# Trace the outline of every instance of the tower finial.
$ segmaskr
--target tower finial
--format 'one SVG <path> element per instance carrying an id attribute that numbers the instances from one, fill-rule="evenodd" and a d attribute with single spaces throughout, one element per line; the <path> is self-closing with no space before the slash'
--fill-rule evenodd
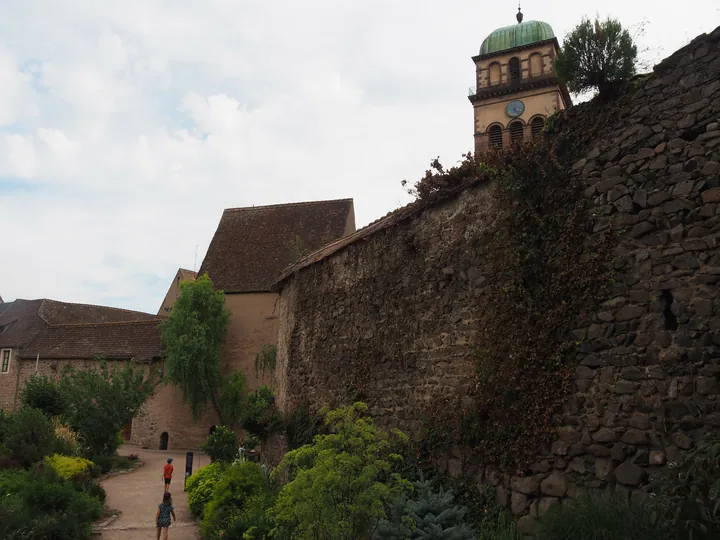
<path id="1" fill-rule="evenodd" d="M 521 8 L 520 3 L 519 1 L 518 8 L 518 12 L 516 16 L 518 23 L 519 24 L 522 22 L 523 18 L 523 13 L 521 12 Z"/>

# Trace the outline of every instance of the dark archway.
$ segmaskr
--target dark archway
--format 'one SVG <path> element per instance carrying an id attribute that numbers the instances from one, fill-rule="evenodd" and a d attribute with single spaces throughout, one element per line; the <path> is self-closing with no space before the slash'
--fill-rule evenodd
<path id="1" fill-rule="evenodd" d="M 160 436 L 160 444 L 159 449 L 162 450 L 167 450 L 168 448 L 169 439 L 169 435 L 167 432 L 163 432 Z"/>
<path id="2" fill-rule="evenodd" d="M 215 432 L 217 427 L 216 425 L 212 425 L 209 430 L 209 435 L 211 435 Z"/>

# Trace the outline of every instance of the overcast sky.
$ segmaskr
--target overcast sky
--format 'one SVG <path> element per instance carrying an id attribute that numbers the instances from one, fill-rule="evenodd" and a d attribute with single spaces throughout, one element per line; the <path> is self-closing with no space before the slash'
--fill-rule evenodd
<path id="1" fill-rule="evenodd" d="M 0 0 L 0 294 L 5 300 L 46 297 L 65 301 L 95 303 L 155 312 L 177 268 L 199 266 L 224 208 L 353 197 L 359 227 L 408 202 L 400 180 L 417 181 L 434 156 L 451 165 L 472 148 L 472 109 L 466 93 L 474 81 L 473 57 L 488 32 L 515 22 L 516 3 L 472 0 Z M 717 1 L 687 0 L 664 10 L 657 1 L 606 0 L 602 2 L 532 0 L 523 3 L 525 18 L 549 22 L 560 39 L 585 15 L 613 15 L 629 26 L 648 21 L 639 43 L 653 64 L 697 36 L 720 25 Z"/>

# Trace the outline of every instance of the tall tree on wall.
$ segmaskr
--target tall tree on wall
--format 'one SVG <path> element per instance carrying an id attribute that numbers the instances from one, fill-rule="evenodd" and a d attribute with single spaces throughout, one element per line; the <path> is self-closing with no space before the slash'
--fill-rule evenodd
<path id="1" fill-rule="evenodd" d="M 207 273 L 193 281 L 180 283 L 180 294 L 170 313 L 168 320 L 162 324 L 162 339 L 166 349 L 166 382 L 177 386 L 182 391 L 184 400 L 189 406 L 196 419 L 211 405 L 217 413 L 222 425 L 226 425 L 226 409 L 222 402 L 222 392 L 224 381 L 220 367 L 221 352 L 231 313 L 225 307 L 225 297 L 223 292 L 215 290 Z"/>
<path id="2" fill-rule="evenodd" d="M 565 37 L 562 48 L 555 62 L 556 71 L 572 93 L 579 94 L 594 88 L 598 90 L 601 99 L 612 97 L 617 84 L 635 75 L 638 50 L 628 30 L 623 28 L 619 21 L 609 18 L 604 21 L 585 19 Z"/>

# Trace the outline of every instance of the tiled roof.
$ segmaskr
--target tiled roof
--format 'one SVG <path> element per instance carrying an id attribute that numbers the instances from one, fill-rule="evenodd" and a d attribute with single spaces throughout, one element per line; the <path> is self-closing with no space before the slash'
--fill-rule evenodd
<path id="1" fill-rule="evenodd" d="M 0 314 L 0 347 L 15 348 L 20 347 L 34 337 L 45 325 L 42 320 L 38 317 L 38 312 L 43 300 L 28 300 L 19 299 L 2 305 L 4 308 Z"/>
<path id="2" fill-rule="evenodd" d="M 147 320 L 145 321 L 101 323 L 93 324 L 68 324 L 48 326 L 31 341 L 23 347 L 20 356 L 24 358 L 47 358 L 88 359 L 99 357 L 110 359 L 134 359 L 138 361 L 145 361 L 161 356 L 161 341 L 158 320 Z"/>
<path id="3" fill-rule="evenodd" d="M 62 324 L 95 323 L 143 320 L 150 320 L 156 317 L 151 314 L 129 310 L 95 305 L 69 303 L 52 300 L 44 299 L 38 311 L 38 315 L 49 324 Z"/>
<path id="4" fill-rule="evenodd" d="M 94 305 L 68 303 L 45 299 L 31 300 L 17 300 L 2 305 L 3 309 L 0 313 L 0 347 L 18 348 L 22 358 L 39 356 L 49 358 L 91 359 L 96 357 L 115 358 L 134 358 L 138 360 L 151 359 L 161 355 L 161 343 L 158 317 L 146 313 Z"/>
<path id="5" fill-rule="evenodd" d="M 256 292 L 269 291 L 281 272 L 303 254 L 313 251 L 349 233 L 354 231 L 354 211 L 352 199 L 295 203 L 278 205 L 228 209 L 224 211 L 217 229 L 198 274 L 208 273 L 216 288 L 228 292 Z"/>

